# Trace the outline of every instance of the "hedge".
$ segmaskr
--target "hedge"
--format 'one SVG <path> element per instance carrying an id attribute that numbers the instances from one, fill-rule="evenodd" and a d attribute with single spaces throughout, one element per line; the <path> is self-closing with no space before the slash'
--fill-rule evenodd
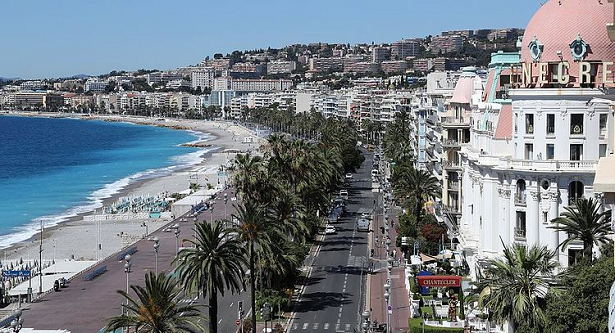
<path id="1" fill-rule="evenodd" d="M 429 326 L 425 326 L 424 333 L 463 333 L 463 328 L 449 328 Z M 410 318 L 409 321 L 410 333 L 423 333 L 422 318 Z"/>

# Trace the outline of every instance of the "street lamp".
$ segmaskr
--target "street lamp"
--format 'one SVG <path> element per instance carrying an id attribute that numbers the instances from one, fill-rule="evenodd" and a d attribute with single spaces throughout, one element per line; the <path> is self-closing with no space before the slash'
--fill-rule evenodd
<path id="1" fill-rule="evenodd" d="M 363 321 L 362 325 L 363 331 L 365 333 L 369 332 L 369 328 L 370 320 L 369 322 L 370 312 L 367 310 L 366 310 L 362 313 Z"/>
<path id="2" fill-rule="evenodd" d="M 214 205 L 214 201 L 210 201 L 209 203 L 209 207 L 208 207 L 210 211 L 210 223 L 213 223 L 213 215 Z"/>
<path id="3" fill-rule="evenodd" d="M 386 299 L 387 311 L 386 315 L 387 323 L 387 332 L 390 332 L 390 314 L 389 310 L 390 304 L 390 287 L 391 289 L 390 279 L 387 279 L 386 283 L 384 285 L 385 290 L 384 295 L 385 301 Z"/>
<path id="4" fill-rule="evenodd" d="M 22 316 L 22 309 L 18 309 L 13 312 L 14 319 L 10 322 L 10 327 L 13 331 L 14 332 L 19 332 L 23 326 L 24 320 Z"/>
<path id="5" fill-rule="evenodd" d="M 145 221 L 143 223 L 142 221 L 141 227 L 145 227 L 146 230 L 144 238 L 148 236 L 149 232 L 148 231 L 148 226 Z"/>
<path id="6" fill-rule="evenodd" d="M 154 246 L 153 246 L 155 253 L 155 271 L 157 275 L 158 273 L 158 254 L 160 245 L 159 243 L 159 239 L 156 237 L 154 237 L 153 240 L 154 242 Z"/>
<path id="7" fill-rule="evenodd" d="M 131 255 L 129 254 L 127 254 L 124 259 L 125 260 L 124 269 L 124 270 L 126 274 L 126 291 L 127 295 L 129 291 L 129 274 L 131 271 L 131 267 L 132 263 L 130 262 L 131 260 Z M 128 298 L 126 304 L 128 305 Z"/>
<path id="8" fill-rule="evenodd" d="M 224 193 L 224 197 L 225 213 L 225 221 L 227 218 L 227 207 L 228 197 L 228 193 Z"/>

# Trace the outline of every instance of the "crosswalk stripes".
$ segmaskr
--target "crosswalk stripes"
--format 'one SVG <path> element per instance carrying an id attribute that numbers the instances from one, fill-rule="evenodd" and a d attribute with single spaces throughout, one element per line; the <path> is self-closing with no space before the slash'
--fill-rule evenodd
<path id="1" fill-rule="evenodd" d="M 296 331 L 305 330 L 309 331 L 312 330 L 320 332 L 324 332 L 326 331 L 334 333 L 348 333 L 352 332 L 352 324 L 335 324 L 335 330 L 330 330 L 333 326 L 329 323 L 324 323 L 320 329 L 321 323 L 315 322 L 317 323 L 293 323 L 292 328 L 291 326 L 291 331 Z"/>

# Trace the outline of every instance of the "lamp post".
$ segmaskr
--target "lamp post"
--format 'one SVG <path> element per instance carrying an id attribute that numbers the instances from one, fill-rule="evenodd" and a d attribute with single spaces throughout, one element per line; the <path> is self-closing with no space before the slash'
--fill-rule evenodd
<path id="1" fill-rule="evenodd" d="M 365 310 L 362 314 L 363 321 L 362 325 L 363 331 L 364 333 L 368 333 L 369 332 L 370 320 L 369 322 L 370 312 L 367 310 Z"/>
<path id="2" fill-rule="evenodd" d="M 13 332 L 19 332 L 23 326 L 24 320 L 22 316 L 22 309 L 18 309 L 13 312 L 14 319 L 10 322 L 10 328 L 11 328 Z"/>
<path id="3" fill-rule="evenodd" d="M 228 193 L 224 193 L 224 197 L 223 201 L 224 199 L 225 217 L 225 221 L 227 218 L 227 207 L 228 197 Z"/>
<path id="4" fill-rule="evenodd" d="M 145 221 L 143 223 L 142 221 L 141 227 L 145 227 L 145 234 L 144 238 L 148 236 L 149 232 L 148 231 L 148 226 Z"/>
<path id="5" fill-rule="evenodd" d="M 391 332 L 390 327 L 390 315 L 389 311 L 390 301 L 390 288 L 391 286 L 389 282 L 390 280 L 387 279 L 387 281 L 384 286 L 385 290 L 384 295 L 386 301 L 387 311 L 386 317 L 387 321 L 387 332 Z"/>
<path id="6" fill-rule="evenodd" d="M 158 254 L 160 245 L 159 243 L 159 239 L 156 237 L 155 236 L 153 240 L 154 242 L 154 246 L 153 246 L 155 253 L 155 268 L 156 276 L 158 273 Z"/>
<path id="7" fill-rule="evenodd" d="M 214 205 L 214 201 L 210 201 L 209 203 L 210 217 L 210 223 L 213 223 L 213 215 Z"/>
<path id="8" fill-rule="evenodd" d="M 131 271 L 131 267 L 132 263 L 130 262 L 131 260 L 131 255 L 129 254 L 127 254 L 124 259 L 125 260 L 124 269 L 124 270 L 126 274 L 126 291 L 127 295 L 129 291 L 129 274 Z M 128 307 L 128 297 L 126 300 L 126 304 Z M 124 313 L 124 308 L 122 311 L 123 315 Z M 128 332 L 129 330 L 130 329 L 125 330 Z"/>
<path id="9" fill-rule="evenodd" d="M 195 212 L 193 220 L 194 222 L 194 240 L 196 243 L 197 237 L 197 228 L 198 220 L 197 215 Z M 196 248 L 196 245 L 195 246 Z"/>

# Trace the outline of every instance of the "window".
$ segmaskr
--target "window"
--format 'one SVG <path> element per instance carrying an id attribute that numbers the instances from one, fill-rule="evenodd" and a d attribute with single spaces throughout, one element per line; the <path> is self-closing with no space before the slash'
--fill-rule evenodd
<path id="1" fill-rule="evenodd" d="M 607 146 L 606 144 L 600 144 L 599 147 L 599 157 L 604 157 L 606 156 Z"/>
<path id="2" fill-rule="evenodd" d="M 600 114 L 599 117 L 599 123 L 600 135 L 605 135 L 607 124 L 607 114 Z"/>
<path id="3" fill-rule="evenodd" d="M 534 116 L 533 114 L 530 114 L 526 115 L 526 133 L 529 134 L 533 134 L 534 132 Z"/>
<path id="4" fill-rule="evenodd" d="M 568 252 L 568 266 L 572 266 L 576 264 L 583 256 L 583 250 L 577 249 L 569 249 Z"/>
<path id="5" fill-rule="evenodd" d="M 546 147 L 546 158 L 547 160 L 551 160 L 554 159 L 554 144 L 547 144 Z"/>
<path id="6" fill-rule="evenodd" d="M 578 161 L 582 160 L 583 150 L 583 145 L 581 144 L 571 144 L 570 147 L 570 160 L 574 161 Z"/>
<path id="7" fill-rule="evenodd" d="M 525 144 L 525 155 L 524 155 L 526 160 L 532 160 L 533 158 L 533 144 Z"/>
<path id="8" fill-rule="evenodd" d="M 583 134 L 583 114 L 573 114 L 571 115 L 570 126 L 570 134 Z"/>
<path id="9" fill-rule="evenodd" d="M 516 186 L 515 200 L 515 204 L 521 205 L 525 205 L 526 203 L 526 184 L 524 180 L 521 179 L 517 181 Z"/>
<path id="10" fill-rule="evenodd" d="M 546 133 L 549 134 L 554 134 L 555 132 L 555 115 L 553 114 L 547 114 L 547 118 Z"/>
<path id="11" fill-rule="evenodd" d="M 515 237 L 515 239 L 525 239 L 526 237 L 526 213 L 522 211 L 517 211 L 516 214 L 516 223 L 514 231 Z"/>
<path id="12" fill-rule="evenodd" d="M 548 212 L 543 212 L 543 223 L 548 223 Z"/>
<path id="13" fill-rule="evenodd" d="M 514 116 L 515 119 L 514 124 L 514 133 L 516 134 L 518 130 L 518 116 L 516 113 Z"/>
<path id="14" fill-rule="evenodd" d="M 568 189 L 568 199 L 569 205 L 574 205 L 578 199 L 579 199 L 583 198 L 584 194 L 584 185 L 582 182 L 578 181 L 574 181 L 569 184 Z"/>

